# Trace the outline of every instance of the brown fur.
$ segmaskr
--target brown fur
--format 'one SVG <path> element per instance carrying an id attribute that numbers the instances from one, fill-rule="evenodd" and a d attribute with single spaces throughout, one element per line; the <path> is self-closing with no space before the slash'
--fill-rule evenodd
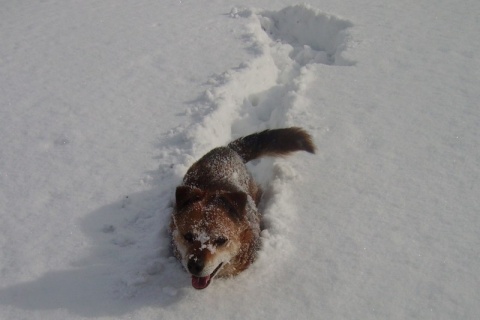
<path id="1" fill-rule="evenodd" d="M 236 275 L 247 268 L 253 262 L 260 243 L 260 214 L 257 209 L 262 192 L 247 170 L 245 162 L 264 156 L 283 156 L 301 150 L 314 153 L 315 147 L 309 134 L 300 128 L 285 128 L 283 129 L 267 130 L 234 140 L 226 147 L 219 147 L 210 151 L 190 167 L 185 176 L 182 183 L 176 190 L 176 203 L 172 216 L 170 227 L 175 256 L 180 260 L 185 268 L 192 275 L 192 285 L 198 289 L 206 288 L 215 276 L 223 277 Z"/>

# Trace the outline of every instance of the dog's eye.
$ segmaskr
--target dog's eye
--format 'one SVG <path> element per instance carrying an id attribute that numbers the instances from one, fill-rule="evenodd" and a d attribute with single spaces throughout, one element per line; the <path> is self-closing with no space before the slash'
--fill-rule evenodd
<path id="1" fill-rule="evenodd" d="M 228 240 L 227 238 L 220 236 L 222 237 L 218 237 L 215 241 L 215 245 L 220 246 L 224 245 Z"/>
<path id="2" fill-rule="evenodd" d="M 187 242 L 192 243 L 194 240 L 194 235 L 190 232 L 189 232 L 185 234 L 184 237 L 184 238 Z"/>

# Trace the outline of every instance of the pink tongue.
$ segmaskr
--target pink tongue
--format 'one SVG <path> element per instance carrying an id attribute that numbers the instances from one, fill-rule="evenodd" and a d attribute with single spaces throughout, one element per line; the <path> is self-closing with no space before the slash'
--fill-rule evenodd
<path id="1" fill-rule="evenodd" d="M 196 289 L 202 289 L 206 288 L 209 285 L 210 281 L 210 276 L 200 277 L 192 276 L 192 286 Z"/>

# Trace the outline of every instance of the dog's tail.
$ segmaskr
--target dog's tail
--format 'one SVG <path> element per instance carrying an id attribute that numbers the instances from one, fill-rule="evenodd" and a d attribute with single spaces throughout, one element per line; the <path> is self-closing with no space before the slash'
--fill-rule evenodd
<path id="1" fill-rule="evenodd" d="M 306 151 L 310 153 L 315 153 L 315 146 L 310 135 L 306 131 L 301 128 L 295 127 L 267 130 L 249 135 L 235 140 L 228 144 L 228 147 L 238 153 L 242 159 L 246 162 L 265 156 L 284 156 L 296 151 Z"/>

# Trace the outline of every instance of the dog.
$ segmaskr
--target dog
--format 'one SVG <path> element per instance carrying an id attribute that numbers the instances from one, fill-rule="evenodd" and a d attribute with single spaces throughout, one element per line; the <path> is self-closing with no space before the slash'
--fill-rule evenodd
<path id="1" fill-rule="evenodd" d="M 255 259 L 256 253 L 260 246 L 261 216 L 257 209 L 262 193 L 260 188 L 253 179 L 246 166 L 247 162 L 265 156 L 285 156 L 296 151 L 305 151 L 315 154 L 315 146 L 310 135 L 303 129 L 296 127 L 267 130 L 236 139 L 225 147 L 217 147 L 206 154 L 190 167 L 184 177 L 181 185 L 175 189 L 175 203 L 171 218 L 170 229 L 173 251 L 176 257 L 191 276 L 192 285 L 196 290 L 208 287 L 214 277 L 227 277 L 234 276 L 246 269 Z"/>

